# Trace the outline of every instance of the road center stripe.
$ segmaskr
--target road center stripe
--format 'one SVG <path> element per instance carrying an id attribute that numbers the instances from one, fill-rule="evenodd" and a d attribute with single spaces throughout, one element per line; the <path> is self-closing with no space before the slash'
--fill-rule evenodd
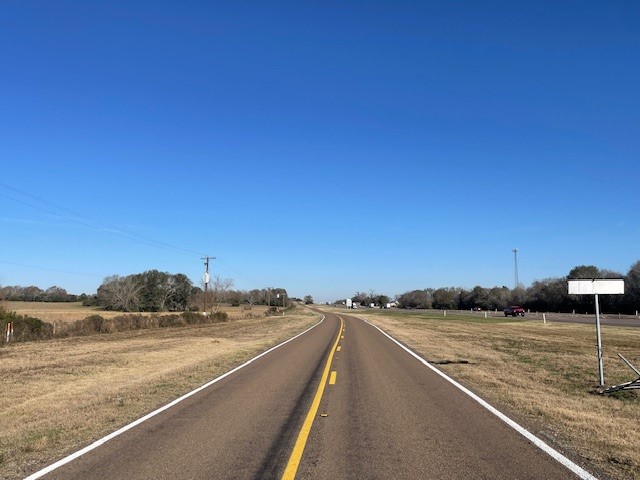
<path id="1" fill-rule="evenodd" d="M 339 317 L 341 324 L 338 335 L 331 350 L 317 390 L 311 406 L 300 431 L 284 472 L 281 480 L 292 480 L 294 479 L 302 457 L 311 428 L 318 411 L 321 399 L 324 392 L 332 361 L 340 339 L 340 333 L 344 325 L 343 319 Z"/>

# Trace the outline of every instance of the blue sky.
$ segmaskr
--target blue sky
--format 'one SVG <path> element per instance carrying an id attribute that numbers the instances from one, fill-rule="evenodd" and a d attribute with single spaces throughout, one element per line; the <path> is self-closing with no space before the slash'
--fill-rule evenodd
<path id="1" fill-rule="evenodd" d="M 520 282 L 565 275 L 576 265 L 589 264 L 624 272 L 639 258 L 640 227 L 640 8 L 635 1 L 504 2 L 163 2 L 39 2 L 15 0 L 0 5 L 0 41 L 3 63 L 0 87 L 0 284 L 60 286 L 73 293 L 93 293 L 107 274 L 125 275 L 151 269 L 185 273 L 199 283 L 203 254 L 215 256 L 212 272 L 234 280 L 238 290 L 282 285 L 292 295 L 330 301 L 369 289 L 392 296 L 411 289 L 446 286 L 513 286 L 513 248 L 518 248 Z"/>

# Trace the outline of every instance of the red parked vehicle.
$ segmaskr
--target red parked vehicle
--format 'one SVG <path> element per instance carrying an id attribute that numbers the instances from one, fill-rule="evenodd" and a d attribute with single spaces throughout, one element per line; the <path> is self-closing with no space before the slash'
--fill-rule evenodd
<path id="1" fill-rule="evenodd" d="M 518 306 L 511 306 L 504 309 L 504 315 L 507 316 L 523 316 L 523 318 L 525 314 L 525 310 L 522 307 Z"/>

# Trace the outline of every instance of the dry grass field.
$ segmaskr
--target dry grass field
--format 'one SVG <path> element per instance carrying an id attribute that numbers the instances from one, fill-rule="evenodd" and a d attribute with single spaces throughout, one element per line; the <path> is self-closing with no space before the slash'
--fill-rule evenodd
<path id="1" fill-rule="evenodd" d="M 250 311 L 227 307 L 231 321 L 214 324 L 113 333 L 0 346 L 0 479 L 17 479 L 81 447 L 228 370 L 256 354 L 313 324 L 320 317 L 302 309 L 284 316 L 264 317 L 259 306 Z M 349 312 L 375 323 L 568 456 L 604 478 L 640 479 L 640 429 L 636 426 L 640 415 L 640 395 L 634 392 L 604 397 L 593 392 L 597 379 L 594 326 L 585 325 L 532 322 L 467 315 L 449 315 L 444 319 L 441 313 L 361 310 Z M 635 364 L 640 364 L 640 328 L 603 327 L 605 374 L 608 385 L 630 380 L 635 376 L 614 354 L 620 352 Z M 105 312 L 78 304 L 5 303 L 6 308 L 50 322 L 72 322 L 93 314 L 118 316 L 120 312 Z M 344 314 L 345 309 L 329 309 Z"/>
<path id="2" fill-rule="evenodd" d="M 397 311 L 361 310 L 350 312 L 379 326 L 457 380 L 531 430 L 535 434 L 579 463 L 596 468 L 601 478 L 640 479 L 640 396 L 636 390 L 610 396 L 598 395 L 594 390 L 598 376 L 595 348 L 595 327 L 587 325 L 533 322 L 526 322 L 509 319 L 486 319 L 470 315 L 442 316 L 442 313 L 413 313 Z M 608 386 L 635 379 L 636 375 L 617 358 L 619 352 L 636 365 L 640 365 L 640 328 L 603 327 L 605 378 Z"/>
<path id="3" fill-rule="evenodd" d="M 20 314 L 34 317 L 46 322 L 59 324 L 70 323 L 83 319 L 91 315 L 99 315 L 105 318 L 111 318 L 121 316 L 124 312 L 111 311 L 107 311 L 98 307 L 91 307 L 83 306 L 81 302 L 63 302 L 57 303 L 6 301 L 1 303 L 6 309 Z M 234 307 L 223 305 L 218 310 L 228 313 L 230 319 L 235 319 L 246 318 L 249 314 L 258 315 L 263 315 L 267 310 L 267 306 L 255 305 L 249 311 L 243 307 Z M 136 314 L 143 315 L 156 315 L 158 313 L 142 312 Z"/>
<path id="4" fill-rule="evenodd" d="M 58 458 L 83 446 L 229 370 L 235 366 L 317 322 L 320 316 L 305 310 L 297 309 L 284 316 L 263 316 L 205 325 L 143 330 L 4 345 L 0 349 L 0 478 L 7 479 L 21 478 Z M 76 306 L 50 313 L 57 318 L 73 320 L 73 309 L 86 315 L 84 308 Z M 35 316 L 36 305 L 28 314 Z M 40 315 L 50 321 L 52 316 Z"/>

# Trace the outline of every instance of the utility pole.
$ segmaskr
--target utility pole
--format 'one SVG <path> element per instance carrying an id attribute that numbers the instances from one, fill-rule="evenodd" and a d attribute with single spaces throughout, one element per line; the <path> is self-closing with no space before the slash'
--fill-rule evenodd
<path id="1" fill-rule="evenodd" d="M 519 249 L 515 248 L 512 250 L 514 254 L 515 272 L 515 288 L 517 289 L 519 284 L 518 273 L 517 256 L 518 250 Z"/>
<path id="2" fill-rule="evenodd" d="M 282 306 L 284 312 L 285 306 L 285 298 L 286 292 L 283 292 L 282 295 Z M 281 298 L 280 297 L 280 293 L 278 291 L 277 295 L 277 299 Z"/>
<path id="3" fill-rule="evenodd" d="M 207 311 L 207 303 L 208 285 L 210 280 L 209 269 L 209 261 L 215 259 L 216 257 L 205 256 L 200 259 L 205 261 L 205 272 L 203 276 L 203 281 L 205 286 L 204 297 L 204 302 L 203 309 L 205 316 Z"/>

